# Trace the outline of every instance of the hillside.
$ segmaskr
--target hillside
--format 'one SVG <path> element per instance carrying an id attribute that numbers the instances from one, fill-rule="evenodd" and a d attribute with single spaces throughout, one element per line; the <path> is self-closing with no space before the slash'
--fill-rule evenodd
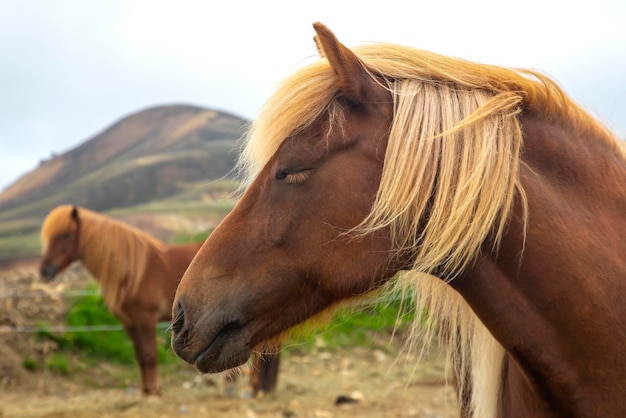
<path id="1" fill-rule="evenodd" d="M 234 163 L 237 140 L 241 137 L 246 121 L 222 112 L 190 106 L 177 105 L 151 108 L 128 116 L 72 150 L 44 162 L 37 168 L 22 177 L 0 194 L 0 219 L 5 220 L 27 215 L 44 214 L 54 205 L 70 202 L 87 206 L 95 210 L 105 210 L 113 207 L 128 206 L 167 196 L 183 190 L 186 182 L 215 179 L 227 175 Z"/>
<path id="2" fill-rule="evenodd" d="M 125 208 L 178 197 L 188 200 L 198 199 L 211 193 L 212 181 L 228 177 L 235 163 L 239 142 L 247 123 L 244 119 L 220 111 L 185 105 L 171 105 L 146 109 L 125 117 L 73 149 L 41 163 L 39 167 L 25 174 L 0 194 L 0 260 L 4 259 L 2 240 L 8 237 L 16 238 L 36 232 L 46 214 L 55 206 L 68 203 L 82 205 L 97 211 Z"/>

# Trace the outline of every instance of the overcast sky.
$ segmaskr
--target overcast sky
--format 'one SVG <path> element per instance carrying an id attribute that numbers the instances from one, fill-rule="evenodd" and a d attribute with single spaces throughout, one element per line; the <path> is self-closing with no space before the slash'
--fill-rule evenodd
<path id="1" fill-rule="evenodd" d="M 210 107 L 253 119 L 277 82 L 316 55 L 311 24 L 317 20 L 325 24 L 349 47 L 373 40 L 398 43 L 486 63 L 542 70 L 556 79 L 572 97 L 625 138 L 626 134 L 626 0 L 563 1 L 533 0 L 510 2 L 501 0 L 375 1 L 316 0 L 308 2 L 260 0 L 247 1 L 69 0 L 0 0 L 0 191 L 53 153 L 60 154 L 78 145 L 130 113 L 157 105 L 183 103 Z"/>

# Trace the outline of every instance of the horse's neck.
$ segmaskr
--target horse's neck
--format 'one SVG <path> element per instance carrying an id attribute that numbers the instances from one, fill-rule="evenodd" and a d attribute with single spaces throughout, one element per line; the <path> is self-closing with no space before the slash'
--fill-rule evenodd
<path id="1" fill-rule="evenodd" d="M 124 250 L 118 245 L 97 245 L 100 240 L 107 239 L 98 233 L 98 229 L 96 225 L 96 221 L 84 222 L 82 227 L 83 229 L 80 236 L 81 256 L 82 261 L 85 267 L 94 278 L 100 282 L 108 278 L 115 266 L 111 266 L 111 262 L 116 256 Z M 118 259 L 118 264 L 122 261 Z"/>
<path id="2" fill-rule="evenodd" d="M 125 231 L 114 232 L 109 228 L 103 229 L 100 223 L 109 221 L 96 218 L 84 223 L 81 235 L 82 260 L 84 265 L 91 274 L 100 284 L 103 296 L 110 309 L 116 310 L 126 297 L 132 297 L 137 290 L 148 263 L 153 261 L 153 257 L 147 257 L 151 254 L 159 256 L 159 248 L 153 247 L 148 251 L 147 247 L 132 245 L 128 242 L 134 238 L 128 237 Z M 107 245 L 101 245 L 103 241 Z M 114 225 L 113 227 L 122 228 Z"/>
<path id="3" fill-rule="evenodd" d="M 572 131 L 535 120 L 526 120 L 524 126 L 525 151 L 520 171 L 520 178 L 528 200 L 528 222 L 525 230 L 518 208 L 501 243 L 498 253 L 487 255 L 478 260 L 473 268 L 451 283 L 468 302 L 494 336 L 515 359 L 528 376 L 537 393 L 544 394 L 546 405 L 558 405 L 553 412 L 570 416 L 608 416 L 613 411 L 602 411 L 598 405 L 615 405 L 615 397 L 626 407 L 623 389 L 623 377 L 626 372 L 626 356 L 621 352 L 626 343 L 626 308 L 621 296 L 626 292 L 626 188 L 626 164 L 622 155 L 606 141 L 575 137 Z M 622 382 L 609 388 L 604 382 Z"/>
<path id="4" fill-rule="evenodd" d="M 163 248 L 163 256 L 172 270 L 172 274 L 176 277 L 176 282 L 178 282 L 182 276 L 182 275 L 202 244 L 200 243 L 191 243 L 193 244 L 171 245 L 165 245 Z"/>
<path id="5" fill-rule="evenodd" d="M 579 193 L 583 190 L 603 198 L 613 198 L 624 199 L 626 194 L 624 179 L 626 175 L 626 147 L 608 137 L 603 129 L 578 130 L 572 127 L 565 127 L 536 118 L 528 118 L 523 121 L 524 137 L 524 150 L 522 158 L 526 166 L 541 176 L 543 180 L 557 183 L 559 188 L 568 187 L 573 188 Z M 602 185 L 614 186 L 616 187 L 601 187 Z"/>

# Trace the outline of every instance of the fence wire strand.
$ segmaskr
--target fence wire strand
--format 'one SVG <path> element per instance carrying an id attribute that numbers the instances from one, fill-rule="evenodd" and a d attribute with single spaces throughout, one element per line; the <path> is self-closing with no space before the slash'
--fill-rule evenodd
<path id="1" fill-rule="evenodd" d="M 60 325 L 56 326 L 0 326 L 0 335 L 20 333 L 52 333 L 56 334 L 75 333 L 101 332 L 120 331 L 124 330 L 123 325 L 119 324 L 101 324 L 99 325 L 71 326 Z M 157 324 L 157 329 L 166 329 L 170 327 L 170 322 L 161 322 Z"/>
<path id="2" fill-rule="evenodd" d="M 78 326 L 56 325 L 47 325 L 32 326 L 0 325 L 0 336 L 19 333 L 25 334 L 44 333 L 78 333 L 99 332 L 124 331 L 123 324 L 103 324 Z M 56 293 L 44 293 L 30 292 L 26 293 L 16 292 L 12 292 L 0 293 L 0 299 L 37 298 L 47 297 L 52 299 L 61 298 L 74 298 L 86 296 L 99 296 L 102 294 L 98 291 L 78 290 L 76 291 L 68 291 Z M 350 303 L 350 307 L 356 308 L 373 306 L 378 303 L 389 303 L 401 300 L 403 298 L 396 296 L 386 297 L 368 297 L 360 300 L 356 303 Z M 159 322 L 156 329 L 168 329 L 172 323 L 168 322 Z"/>
<path id="3" fill-rule="evenodd" d="M 102 294 L 97 291 L 77 290 L 75 291 L 68 291 L 56 293 L 41 291 L 44 293 L 30 292 L 25 293 L 21 292 L 12 292 L 0 293 L 0 299 L 23 298 L 27 298 L 48 297 L 53 298 L 62 297 L 73 298 L 71 297 L 92 296 L 97 296 Z"/>

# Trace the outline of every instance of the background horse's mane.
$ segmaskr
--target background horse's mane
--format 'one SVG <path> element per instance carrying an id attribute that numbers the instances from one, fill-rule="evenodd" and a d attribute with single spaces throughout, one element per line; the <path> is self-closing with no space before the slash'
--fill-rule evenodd
<path id="1" fill-rule="evenodd" d="M 139 287 L 149 260 L 149 253 L 162 250 L 164 244 L 154 237 L 135 228 L 85 208 L 79 207 L 78 212 L 80 229 L 78 246 L 84 265 L 100 284 L 104 300 L 111 311 L 119 313 L 119 308 L 126 296 L 133 295 Z M 51 239 L 58 235 L 72 230 L 75 224 L 71 216 L 73 207 L 68 205 L 58 207 L 50 212 L 43 224 L 41 235 L 44 248 L 48 245 Z"/>
<path id="2" fill-rule="evenodd" d="M 373 44 L 352 49 L 377 82 L 390 91 L 394 101 L 394 116 L 389 137 L 380 187 L 372 211 L 355 232 L 364 233 L 381 228 L 389 228 L 397 251 L 410 251 L 415 256 L 399 284 L 415 298 L 417 313 L 427 306 L 430 314 L 438 320 L 440 336 L 446 341 L 461 384 L 471 382 L 472 412 L 475 417 L 496 417 L 504 351 L 480 322 L 463 299 L 433 273 L 450 281 L 473 260 L 485 242 L 490 242 L 495 251 L 515 203 L 520 204 L 526 217 L 526 198 L 518 178 L 522 137 L 519 115 L 523 112 L 556 124 L 586 133 L 626 156 L 624 149 L 610 132 L 576 104 L 549 78 L 536 72 L 483 65 L 397 45 Z M 337 77 L 326 60 L 322 59 L 300 70 L 282 82 L 267 102 L 248 133 L 248 139 L 238 165 L 249 184 L 275 153 L 284 139 L 324 118 L 328 132 L 342 124 L 342 112 L 335 100 L 338 90 Z M 425 329 L 416 322 L 412 338 L 431 341 L 435 327 Z"/>

